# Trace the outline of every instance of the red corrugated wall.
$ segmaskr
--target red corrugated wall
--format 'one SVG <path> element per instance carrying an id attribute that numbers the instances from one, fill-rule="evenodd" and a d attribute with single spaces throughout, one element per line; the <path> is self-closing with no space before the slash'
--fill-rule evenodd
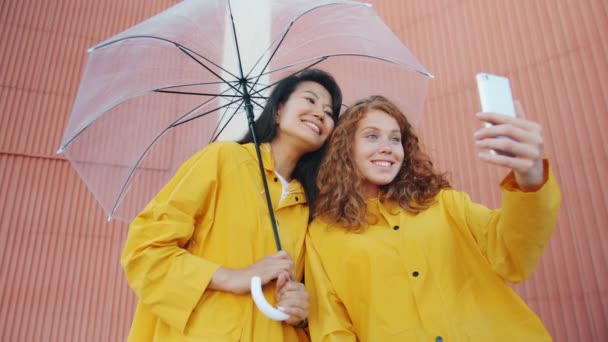
<path id="1" fill-rule="evenodd" d="M 499 206 L 499 192 L 496 185 L 505 171 L 477 162 L 471 136 L 478 124 L 472 116 L 478 109 L 474 75 L 481 70 L 510 76 L 515 96 L 522 102 L 528 117 L 544 124 L 547 152 L 562 188 L 564 200 L 556 232 L 532 279 L 515 287 L 546 324 L 556 341 L 608 341 L 608 229 L 608 192 L 602 191 L 608 184 L 604 175 L 607 168 L 608 86 L 604 80 L 608 74 L 608 2 L 601 0 L 517 0 L 513 1 L 487 0 L 389 0 L 372 2 L 380 15 L 435 75 L 419 130 L 426 146 L 441 170 L 450 171 L 454 187 L 470 192 L 473 198 L 490 206 Z M 135 301 L 126 284 L 118 260 L 126 229 L 124 223 L 106 223 L 104 214 L 64 159 L 55 155 L 72 104 L 84 64 L 86 48 L 175 3 L 168 0 L 98 1 L 82 0 L 32 1 L 7 0 L 0 2 L 0 224 L 0 341 L 122 341 L 127 333 Z"/>

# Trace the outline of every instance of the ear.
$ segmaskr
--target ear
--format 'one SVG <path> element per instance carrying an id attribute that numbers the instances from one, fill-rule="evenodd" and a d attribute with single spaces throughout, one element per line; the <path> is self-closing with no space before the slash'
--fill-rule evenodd
<path id="1" fill-rule="evenodd" d="M 281 118 L 283 107 L 284 109 L 284 104 L 282 103 L 278 105 L 276 110 L 275 123 L 278 125 L 280 121 L 280 116 Z"/>

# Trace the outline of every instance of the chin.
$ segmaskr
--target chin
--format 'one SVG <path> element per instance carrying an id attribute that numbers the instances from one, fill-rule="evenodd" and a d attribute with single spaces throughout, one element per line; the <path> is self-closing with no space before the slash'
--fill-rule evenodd
<path id="1" fill-rule="evenodd" d="M 378 179 L 373 183 L 377 186 L 385 186 L 390 184 L 395 178 L 396 177 L 382 177 L 384 178 Z"/>

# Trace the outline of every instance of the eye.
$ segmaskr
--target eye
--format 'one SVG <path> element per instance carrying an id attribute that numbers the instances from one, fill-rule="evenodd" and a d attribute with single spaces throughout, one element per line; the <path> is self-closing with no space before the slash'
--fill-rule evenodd
<path id="1" fill-rule="evenodd" d="M 334 114 L 330 111 L 326 111 L 324 112 L 327 116 L 332 117 L 334 116 L 331 114 Z"/>
<path id="2" fill-rule="evenodd" d="M 314 99 L 310 97 L 306 97 L 305 99 L 310 103 L 314 105 L 316 103 L 315 99 Z"/>
<path id="3" fill-rule="evenodd" d="M 400 144 L 401 142 L 401 137 L 393 137 L 392 136 L 391 141 L 396 144 Z"/>
<path id="4" fill-rule="evenodd" d="M 370 133 L 365 136 L 365 138 L 369 140 L 374 141 L 378 139 L 378 136 L 376 134 Z"/>

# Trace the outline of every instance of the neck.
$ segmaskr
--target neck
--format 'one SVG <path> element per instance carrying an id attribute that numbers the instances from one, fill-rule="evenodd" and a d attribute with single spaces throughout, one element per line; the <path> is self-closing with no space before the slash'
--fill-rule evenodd
<path id="1" fill-rule="evenodd" d="M 288 144 L 282 143 L 278 139 L 274 139 L 274 140 L 270 142 L 271 148 L 274 164 L 275 171 L 288 181 L 290 181 L 292 177 L 293 172 L 297 163 L 303 154 Z"/>
<path id="2" fill-rule="evenodd" d="M 376 199 L 378 198 L 380 193 L 380 189 L 378 186 L 371 184 L 368 183 L 363 185 L 363 192 L 364 196 L 368 199 Z"/>

